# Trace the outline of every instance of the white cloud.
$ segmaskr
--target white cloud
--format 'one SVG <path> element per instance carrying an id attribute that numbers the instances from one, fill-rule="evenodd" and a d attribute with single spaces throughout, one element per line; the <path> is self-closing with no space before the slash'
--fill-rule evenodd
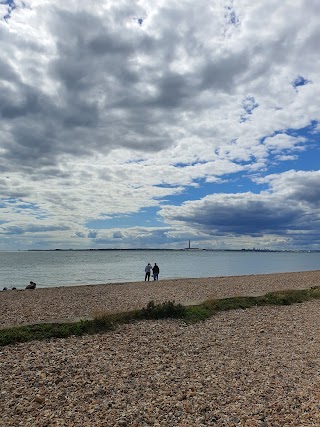
<path id="1" fill-rule="evenodd" d="M 242 243 L 246 236 L 262 238 L 273 236 L 281 237 L 285 240 L 287 247 L 319 247 L 320 241 L 319 228 L 320 218 L 319 210 L 320 202 L 320 191 L 319 186 L 320 172 L 301 172 L 289 171 L 285 173 L 267 176 L 255 180 L 260 183 L 269 183 L 269 189 L 256 194 L 249 192 L 230 194 L 214 194 L 206 196 L 199 200 L 186 202 L 179 206 L 166 206 L 162 207 L 161 213 L 167 222 L 176 227 L 183 224 L 195 229 L 199 229 L 203 234 L 214 236 L 224 235 L 234 239 L 236 246 L 238 237 L 242 237 Z"/>
<path id="2" fill-rule="evenodd" d="M 37 227 L 48 230 L 33 235 L 45 245 L 69 241 L 70 236 L 81 236 L 82 244 L 91 245 L 97 230 L 87 230 L 85 224 L 91 220 L 111 217 L 116 214 L 135 213 L 146 207 L 161 207 L 165 198 L 182 194 L 187 187 L 196 188 L 200 180 L 212 183 L 225 182 L 232 173 L 266 173 L 270 164 L 299 159 L 299 153 L 307 149 L 307 138 L 292 133 L 320 120 L 319 108 L 316 101 L 320 95 L 318 42 L 320 34 L 318 19 L 320 7 L 316 2 L 282 1 L 219 0 L 212 5 L 205 1 L 109 1 L 104 4 L 97 1 L 15 1 L 16 7 L 0 6 L 0 35 L 0 188 L 4 206 L 0 212 L 0 219 L 7 230 L 17 231 Z M 205 198 L 199 193 L 199 204 L 222 196 L 228 205 L 232 198 L 223 194 Z M 232 199 L 232 203 L 247 208 L 242 196 Z M 163 207 L 164 218 L 169 218 L 169 207 Z M 172 210 L 185 210 L 187 204 Z M 306 84 L 294 85 L 300 80 Z M 49 232 L 49 226 L 58 228 Z"/>

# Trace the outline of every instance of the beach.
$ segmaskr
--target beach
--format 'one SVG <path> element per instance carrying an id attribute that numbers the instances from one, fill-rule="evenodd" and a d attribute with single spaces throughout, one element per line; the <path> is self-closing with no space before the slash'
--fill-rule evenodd
<path id="1" fill-rule="evenodd" d="M 320 270 L 294 273 L 284 273 L 238 276 L 233 276 L 187 279 L 164 280 L 145 282 L 138 282 L 62 287 L 27 290 L 1 291 L 0 296 L 0 328 L 11 326 L 44 322 L 69 321 L 90 318 L 105 312 L 120 312 L 145 307 L 151 299 L 156 302 L 172 301 L 183 304 L 196 304 L 206 300 L 238 296 L 255 296 L 278 290 L 295 289 L 304 289 L 320 285 Z"/>
<path id="2" fill-rule="evenodd" d="M 320 300 L 288 306 L 257 307 L 220 313 L 204 322 L 189 325 L 179 320 L 143 321 L 121 326 L 110 332 L 93 336 L 74 337 L 13 345 L 1 348 L 0 371 L 2 381 L 0 401 L 0 426 L 69 426 L 125 426 L 132 427 L 153 426 L 284 427 L 289 426 L 304 427 L 320 425 Z M 320 271 L 199 279 L 103 285 L 1 292 L 1 326 L 90 317 L 102 311 L 115 312 L 141 307 L 151 300 L 158 302 L 172 300 L 186 304 L 200 302 L 206 299 L 245 295 L 259 295 L 278 290 L 291 289 L 304 289 L 320 285 Z"/>

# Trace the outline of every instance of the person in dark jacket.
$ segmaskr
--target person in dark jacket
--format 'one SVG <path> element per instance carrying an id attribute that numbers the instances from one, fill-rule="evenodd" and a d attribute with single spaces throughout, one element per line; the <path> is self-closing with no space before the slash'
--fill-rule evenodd
<path id="1" fill-rule="evenodd" d="M 153 275 L 154 280 L 158 280 L 158 276 L 160 271 L 158 266 L 155 262 L 153 269 L 152 267 Z"/>
<path id="2" fill-rule="evenodd" d="M 36 287 L 36 283 L 32 281 L 30 281 L 29 285 L 27 285 L 25 289 L 35 289 Z"/>

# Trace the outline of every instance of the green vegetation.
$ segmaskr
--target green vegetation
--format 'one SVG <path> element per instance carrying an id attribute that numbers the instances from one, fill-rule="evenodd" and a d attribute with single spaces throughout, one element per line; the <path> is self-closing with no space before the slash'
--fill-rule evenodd
<path id="1" fill-rule="evenodd" d="M 158 304 L 155 304 L 154 301 L 150 301 L 146 308 L 141 309 L 140 315 L 141 319 L 152 319 L 175 318 L 185 318 L 187 308 L 180 304 L 176 304 L 170 301 Z"/>
<path id="2" fill-rule="evenodd" d="M 101 313 L 91 320 L 82 320 L 78 322 L 68 323 L 47 323 L 9 328 L 0 330 L 0 346 L 35 340 L 41 340 L 53 338 L 62 338 L 72 336 L 79 336 L 87 334 L 94 334 L 114 329 L 119 325 L 135 321 L 142 320 L 172 318 L 183 320 L 188 323 L 202 321 L 214 315 L 219 312 L 235 309 L 246 309 L 255 306 L 278 305 L 287 305 L 299 303 L 314 299 L 320 299 L 320 287 L 317 286 L 310 289 L 300 290 L 288 290 L 270 293 L 262 296 L 252 297 L 237 297 L 206 301 L 198 305 L 184 306 L 171 301 L 156 304 L 151 300 L 146 307 L 138 310 L 122 313 L 111 314 L 109 313 Z"/>

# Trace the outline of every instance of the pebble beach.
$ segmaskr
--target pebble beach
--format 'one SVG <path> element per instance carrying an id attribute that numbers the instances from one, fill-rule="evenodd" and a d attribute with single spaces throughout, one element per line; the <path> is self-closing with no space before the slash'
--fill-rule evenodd
<path id="1" fill-rule="evenodd" d="M 24 343 L 0 348 L 0 426 L 42 426 L 126 426 L 130 427 L 155 426 L 244 426 L 269 427 L 283 426 L 320 426 L 320 301 L 310 301 L 296 305 L 275 307 L 258 307 L 221 313 L 206 321 L 190 325 L 178 320 L 144 321 L 122 326 L 111 332 L 97 335 Z M 31 323 L 63 321 L 92 317 L 102 312 L 124 311 L 145 306 L 151 300 L 158 302 L 173 300 L 185 304 L 198 303 L 207 299 L 246 295 L 260 295 L 273 291 L 289 289 L 304 289 L 320 285 L 320 271 L 224 277 L 115 284 L 0 292 L 0 323 L 2 328 Z"/>

